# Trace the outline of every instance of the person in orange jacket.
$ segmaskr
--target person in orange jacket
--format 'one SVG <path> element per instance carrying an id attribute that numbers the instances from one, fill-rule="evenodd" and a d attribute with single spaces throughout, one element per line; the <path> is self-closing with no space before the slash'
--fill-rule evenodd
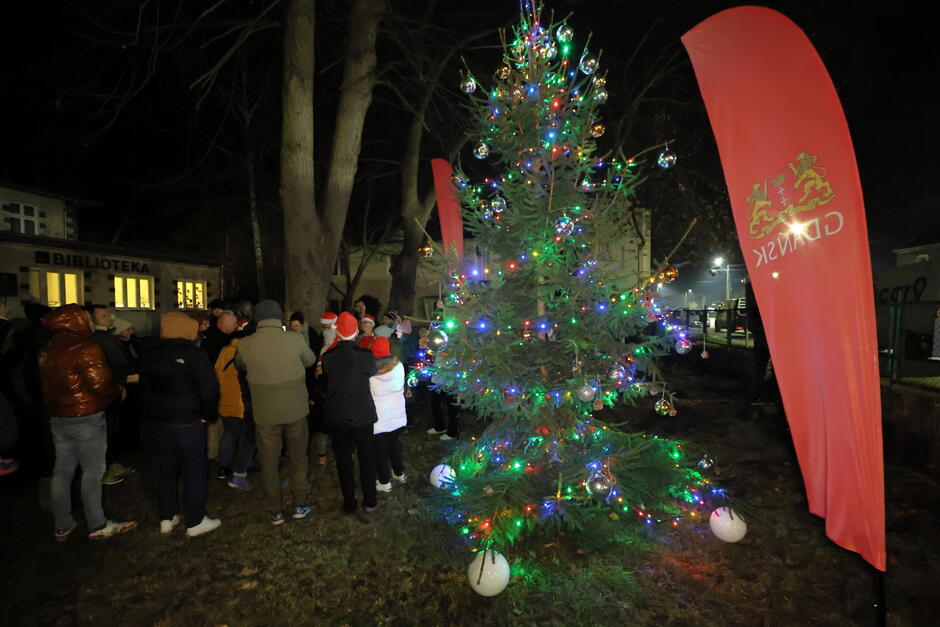
<path id="1" fill-rule="evenodd" d="M 229 487 L 247 491 L 253 487 L 247 478 L 247 470 L 253 459 L 256 451 L 249 390 L 247 382 L 243 380 L 244 375 L 237 370 L 235 363 L 240 338 L 235 338 L 220 351 L 214 367 L 220 390 L 218 413 L 224 426 L 219 447 L 219 459 L 221 468 L 231 472 L 226 472 Z"/>

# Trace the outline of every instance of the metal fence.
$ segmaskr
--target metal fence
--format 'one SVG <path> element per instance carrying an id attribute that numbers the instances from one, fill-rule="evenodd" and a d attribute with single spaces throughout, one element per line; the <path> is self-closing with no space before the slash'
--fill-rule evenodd
<path id="1" fill-rule="evenodd" d="M 667 321 L 687 328 L 692 339 L 698 341 L 704 341 L 709 344 L 717 344 L 742 348 L 753 348 L 753 337 L 748 328 L 747 317 L 743 308 L 739 309 L 712 309 L 708 310 L 690 309 L 679 309 L 672 311 Z"/>
<path id="2" fill-rule="evenodd" d="M 875 306 L 880 375 L 891 383 L 903 383 L 940 390 L 940 301 L 925 301 L 916 303 L 898 303 L 880 304 Z M 748 327 L 748 321 L 744 311 L 724 309 L 713 310 L 678 309 L 670 313 L 669 322 L 688 328 L 692 339 L 696 341 L 740 348 L 753 348 L 753 336 Z M 808 342 L 812 338 L 802 338 Z"/>
<path id="3" fill-rule="evenodd" d="M 893 383 L 899 382 L 940 389 L 940 308 L 940 301 L 926 301 L 915 303 L 895 303 L 876 305 L 876 319 L 878 336 L 879 362 L 882 377 Z"/>

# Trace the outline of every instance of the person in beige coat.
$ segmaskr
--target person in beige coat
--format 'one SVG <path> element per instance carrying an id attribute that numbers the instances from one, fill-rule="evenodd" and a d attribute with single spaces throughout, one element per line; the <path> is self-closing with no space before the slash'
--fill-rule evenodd
<path id="1" fill-rule="evenodd" d="M 299 333 L 287 333 L 282 326 L 282 310 L 276 301 L 264 300 L 256 305 L 254 315 L 258 329 L 239 343 L 235 366 L 245 371 L 250 390 L 256 430 L 256 437 L 261 468 L 264 506 L 271 524 L 278 525 L 284 522 L 284 506 L 279 468 L 282 446 L 286 443 L 290 467 L 289 488 L 293 496 L 293 519 L 303 519 L 309 514 L 308 497 L 308 443 L 309 435 L 306 417 L 309 411 L 309 401 L 305 379 L 305 368 L 315 364 L 315 355 Z"/>

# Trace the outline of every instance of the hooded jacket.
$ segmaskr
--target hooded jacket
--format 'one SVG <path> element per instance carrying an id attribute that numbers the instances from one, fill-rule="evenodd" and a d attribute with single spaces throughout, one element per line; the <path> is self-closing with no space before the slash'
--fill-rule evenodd
<path id="1" fill-rule="evenodd" d="M 140 384 L 150 418 L 163 422 L 181 424 L 197 422 L 202 419 L 211 421 L 217 418 L 218 385 L 213 368 L 205 352 L 195 345 L 195 341 L 198 331 L 198 321 L 178 312 L 169 312 L 161 318 L 161 344 L 145 352 L 141 359 Z"/>
<path id="2" fill-rule="evenodd" d="M 116 382 L 102 350 L 92 337 L 93 333 L 87 313 L 79 305 L 65 305 L 46 314 L 42 319 L 43 326 L 55 334 L 50 342 L 38 351 L 38 359 L 42 388 L 47 414 L 56 417 L 80 417 L 104 411 L 113 400 L 119 396 L 121 388 Z"/>
<path id="3" fill-rule="evenodd" d="M 373 426 L 373 434 L 379 434 L 393 431 L 405 426 L 407 421 L 404 393 L 404 367 L 396 357 L 385 357 L 376 359 L 377 373 L 370 378 L 370 388 L 377 416 L 377 421 Z"/>
<path id="4" fill-rule="evenodd" d="M 306 368 L 315 363 L 315 355 L 299 333 L 283 331 L 281 320 L 268 318 L 260 321 L 254 334 L 244 338 L 239 342 L 235 365 L 246 372 L 251 398 L 253 417 L 256 424 L 266 426 L 292 423 L 304 418 L 310 410 L 306 381 Z"/>
<path id="5" fill-rule="evenodd" d="M 323 371 L 327 376 L 326 423 L 331 428 L 343 427 L 360 428 L 372 425 L 377 421 L 376 411 L 371 392 L 369 378 L 377 372 L 374 356 L 369 350 L 359 348 L 353 340 L 339 341 L 336 346 L 325 353 L 323 357 Z"/>

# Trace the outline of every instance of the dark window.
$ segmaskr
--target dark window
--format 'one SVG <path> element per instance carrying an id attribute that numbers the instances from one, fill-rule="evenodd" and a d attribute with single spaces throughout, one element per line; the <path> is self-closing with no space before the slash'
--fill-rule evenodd
<path id="1" fill-rule="evenodd" d="M 41 210 L 38 212 L 40 218 L 45 218 L 47 215 L 45 211 Z"/>
<path id="2" fill-rule="evenodd" d="M 5 297 L 14 297 L 18 296 L 17 274 L 13 273 L 0 273 L 0 296 Z"/>
<path id="3" fill-rule="evenodd" d="M 10 230 L 16 233 L 20 233 L 20 220 L 17 218 L 7 218 L 8 222 L 10 225 Z"/>
<path id="4" fill-rule="evenodd" d="M 29 220 L 24 220 L 24 233 L 28 235 L 36 235 L 36 222 Z"/>
<path id="5" fill-rule="evenodd" d="M 29 216 L 31 217 L 35 215 L 35 206 L 23 205 L 22 208 L 22 212 L 24 216 Z"/>

